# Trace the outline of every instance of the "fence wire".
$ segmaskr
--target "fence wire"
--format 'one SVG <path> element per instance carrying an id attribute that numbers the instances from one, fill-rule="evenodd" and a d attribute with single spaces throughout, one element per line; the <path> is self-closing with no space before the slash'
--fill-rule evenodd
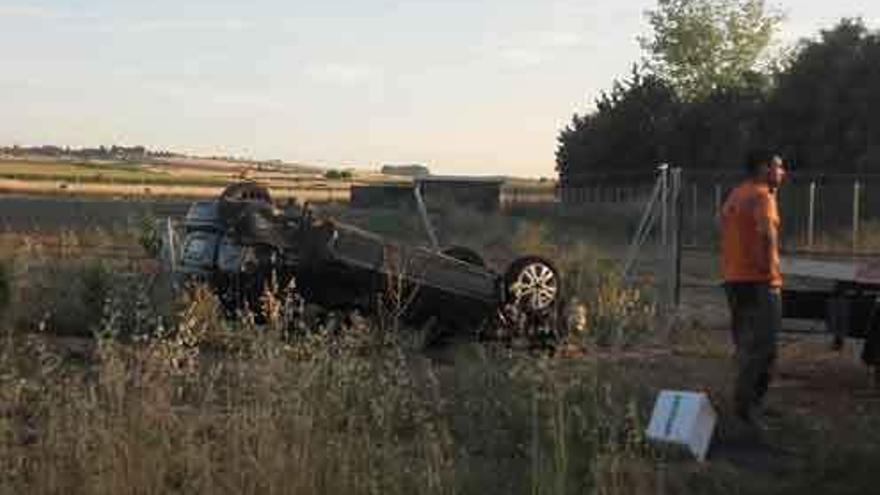
<path id="1" fill-rule="evenodd" d="M 848 176 L 797 177 L 782 186 L 778 193 L 778 201 L 782 225 L 782 247 L 789 251 L 806 250 L 832 252 L 857 252 L 880 253 L 880 176 Z M 710 248 L 718 247 L 718 214 L 726 195 L 742 180 L 734 177 L 706 177 L 685 174 L 681 192 L 683 196 L 682 241 L 688 246 Z M 644 203 L 649 195 L 655 177 L 646 173 L 642 182 L 627 175 L 627 184 L 588 184 L 574 187 L 563 185 L 560 195 L 565 206 L 578 206 L 594 204 L 617 205 Z"/>

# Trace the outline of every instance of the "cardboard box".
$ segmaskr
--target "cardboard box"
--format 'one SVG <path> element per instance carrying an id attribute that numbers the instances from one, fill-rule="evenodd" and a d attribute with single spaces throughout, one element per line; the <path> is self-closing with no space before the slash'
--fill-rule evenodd
<path id="1" fill-rule="evenodd" d="M 717 420 L 717 414 L 706 394 L 695 392 L 662 390 L 656 400 L 653 412 L 647 431 L 648 438 L 659 442 L 675 444 L 683 446 L 700 461 L 705 460 Z"/>

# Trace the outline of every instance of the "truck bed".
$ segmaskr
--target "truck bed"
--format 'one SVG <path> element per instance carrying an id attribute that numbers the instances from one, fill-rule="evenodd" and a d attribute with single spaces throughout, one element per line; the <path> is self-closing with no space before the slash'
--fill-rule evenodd
<path id="1" fill-rule="evenodd" d="M 783 257 L 780 262 L 782 274 L 787 277 L 800 277 L 855 284 L 880 286 L 880 261 L 855 259 L 856 260 L 832 260 L 798 257 Z"/>

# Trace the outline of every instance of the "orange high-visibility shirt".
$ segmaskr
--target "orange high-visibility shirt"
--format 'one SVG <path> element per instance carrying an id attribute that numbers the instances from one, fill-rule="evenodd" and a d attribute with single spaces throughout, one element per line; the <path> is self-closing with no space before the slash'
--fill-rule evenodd
<path id="1" fill-rule="evenodd" d="M 750 180 L 736 187 L 729 195 L 722 208 L 721 217 L 722 236 L 721 253 L 722 274 L 725 282 L 750 282 L 767 283 L 773 287 L 781 287 L 783 281 L 779 266 L 778 237 L 780 222 L 775 193 L 765 184 L 756 183 Z M 766 262 L 762 262 L 768 255 L 766 241 L 768 235 L 778 240 L 770 253 L 769 268 Z"/>

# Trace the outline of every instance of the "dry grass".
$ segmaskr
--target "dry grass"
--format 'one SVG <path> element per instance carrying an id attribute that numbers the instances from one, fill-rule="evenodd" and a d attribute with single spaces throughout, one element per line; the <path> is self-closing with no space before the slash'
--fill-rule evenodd
<path id="1" fill-rule="evenodd" d="M 396 335 L 362 323 L 347 327 L 321 327 L 301 341 L 283 345 L 275 318 L 260 328 L 247 318 L 232 323 L 220 318 L 216 300 L 207 291 L 197 291 L 178 308 L 172 323 L 156 326 L 128 344 L 119 339 L 132 334 L 125 307 L 108 299 L 96 331 L 97 339 L 76 352 L 44 334 L 6 333 L 0 357 L 0 492 L 80 493 L 255 492 L 314 493 L 423 493 L 532 491 L 536 493 L 578 492 L 605 483 L 603 493 L 629 493 L 630 479 L 623 476 L 625 460 L 642 458 L 647 451 L 641 434 L 643 419 L 632 405 L 620 404 L 607 387 L 599 388 L 590 371 L 566 363 L 477 346 L 460 347 L 447 357 L 454 365 L 433 361 L 401 344 Z M 639 475 L 638 483 L 650 487 L 652 478 Z M 145 321 L 156 321 L 148 308 Z M 624 417 L 615 412 L 630 406 Z"/>
<path id="2" fill-rule="evenodd" d="M 276 300 L 266 299 L 268 323 L 259 327 L 246 315 L 236 322 L 222 319 L 212 294 L 197 290 L 189 299 L 170 300 L 162 290 L 144 291 L 152 268 L 134 259 L 95 260 L 86 254 L 99 243 L 139 245 L 139 233 L 62 233 L 52 238 L 32 234 L 0 245 L 0 289 L 7 285 L 11 304 L 0 318 L 0 493 L 275 493 L 675 493 L 789 493 L 827 489 L 837 492 L 866 493 L 873 482 L 880 434 L 876 404 L 851 397 L 861 392 L 855 366 L 843 367 L 830 357 L 813 368 L 803 368 L 810 355 L 783 351 L 786 374 L 804 379 L 805 387 L 770 391 L 788 413 L 773 440 L 796 451 L 796 461 L 769 457 L 758 468 L 740 465 L 719 453 L 708 465 L 699 465 L 648 445 L 642 434 L 657 389 L 682 387 L 715 390 L 723 412 L 727 374 L 726 335 L 695 323 L 671 334 L 674 352 L 647 346 L 652 310 L 649 296 L 615 281 L 602 251 L 584 237 L 572 244 L 551 222 L 533 218 L 477 217 L 451 212 L 443 234 L 478 247 L 495 244 L 499 256 L 524 249 L 555 257 L 563 273 L 568 291 L 579 299 L 584 329 L 576 336 L 587 355 L 563 358 L 515 350 L 500 344 L 461 343 L 438 349 L 424 349 L 407 337 L 416 329 L 331 317 L 296 342 L 282 340 Z M 57 337 L 61 327 L 90 331 L 96 337 L 69 339 Z"/>
<path id="3" fill-rule="evenodd" d="M 0 193 L 46 195 L 69 195 L 123 197 L 200 198 L 216 198 L 226 186 L 228 182 L 220 182 L 215 186 L 170 185 L 172 184 L 158 185 L 98 183 L 73 183 L 65 181 L 24 181 L 8 179 L 0 179 Z M 306 185 L 299 187 L 273 187 L 273 196 L 279 199 L 294 198 L 300 201 L 348 201 L 349 191 L 344 188 L 317 187 Z"/>
<path id="4" fill-rule="evenodd" d="M 259 327 L 247 316 L 232 322 L 222 319 L 214 296 L 200 290 L 184 301 L 161 301 L 145 286 L 152 278 L 130 262 L 82 259 L 84 240 L 69 232 L 54 240 L 63 246 L 62 256 L 45 256 L 38 239 L 25 238 L 1 254 L 15 268 L 1 279 L 10 285 L 12 307 L 2 320 L 5 328 L 0 362 L 0 493 L 155 493 L 182 492 L 387 493 L 508 492 L 561 493 L 602 488 L 601 493 L 630 493 L 631 486 L 653 486 L 654 473 L 628 472 L 629 466 L 641 463 L 649 451 L 641 435 L 645 410 L 595 380 L 595 367 L 529 355 L 502 347 L 463 344 L 430 358 L 389 325 L 372 325 L 360 318 L 347 325 L 333 317 L 296 342 L 284 343 L 274 300 L 267 300 L 269 323 Z M 57 335 L 78 330 L 95 336 L 86 339 L 62 340 Z"/>
<path id="5" fill-rule="evenodd" d="M 0 192 L 20 194 L 102 196 L 149 197 L 173 197 L 204 198 L 217 196 L 226 185 L 243 177 L 253 178 L 267 183 L 278 198 L 296 197 L 301 201 L 347 201 L 351 181 L 326 181 L 316 172 L 280 171 L 268 172 L 256 170 L 253 164 L 232 164 L 207 160 L 215 167 L 194 166 L 185 160 L 177 167 L 174 162 L 156 164 L 94 161 L 83 162 L 56 161 L 44 159 L 0 160 Z M 363 180 L 376 180 L 371 175 L 364 175 Z"/>

